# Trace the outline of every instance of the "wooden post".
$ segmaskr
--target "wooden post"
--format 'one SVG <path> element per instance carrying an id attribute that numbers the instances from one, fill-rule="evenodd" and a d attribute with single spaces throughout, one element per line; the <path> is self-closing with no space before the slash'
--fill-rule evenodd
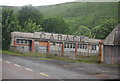
<path id="1" fill-rule="evenodd" d="M 78 43 L 76 43 L 75 46 L 75 56 L 78 56 Z"/>
<path id="2" fill-rule="evenodd" d="M 30 51 L 35 52 L 34 41 L 32 39 L 32 50 Z"/>
<path id="3" fill-rule="evenodd" d="M 102 52 L 103 54 L 102 49 L 103 51 L 102 46 L 103 42 L 101 41 L 98 43 L 100 44 L 99 47 L 99 61 L 100 63 L 103 62 L 103 55 Z"/>
<path id="4" fill-rule="evenodd" d="M 62 44 L 62 51 L 61 56 L 64 56 L 64 41 Z"/>
<path id="5" fill-rule="evenodd" d="M 50 54 L 50 41 L 48 41 L 47 48 L 47 54 Z"/>

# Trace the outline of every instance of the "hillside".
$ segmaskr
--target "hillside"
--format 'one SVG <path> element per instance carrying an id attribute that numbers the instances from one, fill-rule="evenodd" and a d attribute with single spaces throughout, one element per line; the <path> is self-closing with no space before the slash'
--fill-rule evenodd
<path id="1" fill-rule="evenodd" d="M 91 29 L 96 26 L 102 23 L 102 21 L 106 18 L 112 17 L 116 19 L 117 21 L 118 13 L 118 3 L 116 2 L 88 2 L 90 3 L 86 2 L 72 2 L 68 3 L 60 4 L 55 5 L 47 6 L 38 7 L 38 8 L 41 12 L 42 14 L 43 12 L 44 17 L 49 18 L 49 17 L 53 17 L 57 16 L 65 18 L 66 21 L 71 24 L 71 28 L 75 29 L 76 28 L 80 26 L 80 25 L 84 25 L 90 28 Z"/>

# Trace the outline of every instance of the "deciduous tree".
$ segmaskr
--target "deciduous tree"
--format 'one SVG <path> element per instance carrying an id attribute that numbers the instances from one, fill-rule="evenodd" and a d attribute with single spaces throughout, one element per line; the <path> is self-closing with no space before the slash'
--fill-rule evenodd
<path id="1" fill-rule="evenodd" d="M 13 31 L 18 31 L 22 28 L 17 24 L 19 23 L 16 16 L 14 14 L 12 9 L 8 8 L 3 8 L 2 11 L 2 48 L 4 49 L 8 49 L 10 44 L 11 38 L 10 32 L 11 33 Z"/>
<path id="2" fill-rule="evenodd" d="M 57 33 L 68 34 L 70 29 L 69 28 L 69 24 L 65 22 L 63 18 L 57 17 L 53 18 L 48 18 L 43 21 L 42 26 L 43 28 L 44 26 L 44 31 L 46 32 Z"/>

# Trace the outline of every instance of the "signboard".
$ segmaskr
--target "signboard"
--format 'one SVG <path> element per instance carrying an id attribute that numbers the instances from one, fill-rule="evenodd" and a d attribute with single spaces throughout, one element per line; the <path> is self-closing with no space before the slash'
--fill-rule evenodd
<path id="1" fill-rule="evenodd" d="M 69 41 L 82 42 L 89 42 L 89 38 L 84 36 L 79 36 L 71 35 L 57 34 L 51 33 L 39 32 L 35 32 L 34 35 L 35 38 L 46 39 L 50 40 L 63 41 Z"/>

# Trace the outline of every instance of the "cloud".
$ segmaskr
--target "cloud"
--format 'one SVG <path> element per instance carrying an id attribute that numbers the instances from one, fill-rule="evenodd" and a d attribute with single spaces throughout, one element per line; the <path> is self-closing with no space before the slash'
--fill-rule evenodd
<path id="1" fill-rule="evenodd" d="M 120 0 L 76 0 L 76 2 L 119 2 Z"/>
<path id="2" fill-rule="evenodd" d="M 31 4 L 34 6 L 46 5 L 57 4 L 67 2 L 76 1 L 74 0 L 2 0 L 0 4 L 1 5 L 15 6 L 21 6 Z"/>

